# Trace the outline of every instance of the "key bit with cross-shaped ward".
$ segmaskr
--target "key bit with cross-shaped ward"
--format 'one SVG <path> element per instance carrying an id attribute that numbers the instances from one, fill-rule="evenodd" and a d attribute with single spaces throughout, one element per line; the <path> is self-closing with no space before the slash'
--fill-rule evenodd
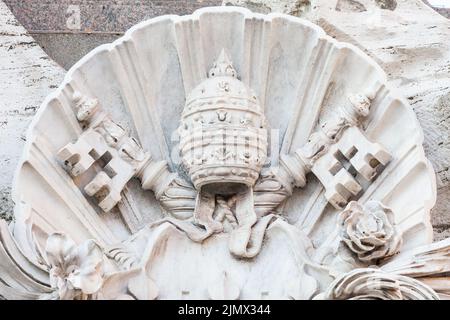
<path id="1" fill-rule="evenodd" d="M 324 186 L 326 199 L 337 209 L 342 209 L 348 202 L 352 198 L 357 198 L 361 193 L 363 188 L 356 178 L 359 177 L 371 183 L 391 160 L 391 155 L 378 143 L 374 143 L 368 140 L 358 127 L 352 126 L 345 129 L 340 139 L 334 144 L 330 146 L 329 150 L 325 154 L 315 161 L 311 168 L 311 170 Z"/>
<path id="2" fill-rule="evenodd" d="M 66 167 L 72 176 L 76 177 L 84 173 L 95 164 L 101 167 L 101 170 L 97 172 L 95 176 L 84 188 L 85 193 L 97 199 L 99 207 L 105 212 L 110 211 L 121 199 L 121 193 L 128 181 L 135 176 L 138 171 L 147 163 L 148 155 L 143 161 L 137 162 L 131 162 L 124 159 L 116 148 L 109 146 L 102 135 L 93 129 L 89 129 L 83 132 L 75 143 L 69 143 L 59 151 L 57 157 L 65 163 Z M 125 139 L 132 139 L 127 137 Z"/>

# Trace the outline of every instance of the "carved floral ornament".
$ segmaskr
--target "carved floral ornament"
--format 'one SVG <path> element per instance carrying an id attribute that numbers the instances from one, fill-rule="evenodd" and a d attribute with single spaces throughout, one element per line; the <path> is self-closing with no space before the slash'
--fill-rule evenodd
<path id="1" fill-rule="evenodd" d="M 377 201 L 370 201 L 364 206 L 352 200 L 340 215 L 339 220 L 342 230 L 341 234 L 342 240 L 353 253 L 357 254 L 359 260 L 366 262 L 371 262 L 390 257 L 398 252 L 401 244 L 401 237 L 395 227 L 394 216 L 392 211 Z"/>
<path id="2" fill-rule="evenodd" d="M 94 50 L 74 66 L 59 89 L 46 100 L 29 130 L 25 152 L 14 183 L 15 221 L 12 225 L 0 224 L 1 242 L 0 295 L 8 299 L 266 299 L 435 299 L 448 297 L 450 289 L 438 282 L 450 272 L 449 240 L 432 244 L 429 212 L 435 200 L 435 184 L 432 168 L 423 153 L 421 131 L 414 114 L 405 101 L 391 91 L 380 68 L 373 61 L 351 45 L 336 42 L 310 22 L 284 15 L 257 15 L 238 7 L 204 8 L 187 17 L 166 16 L 146 21 L 130 29 L 124 38 Z M 223 24 L 215 25 L 218 15 Z"/>

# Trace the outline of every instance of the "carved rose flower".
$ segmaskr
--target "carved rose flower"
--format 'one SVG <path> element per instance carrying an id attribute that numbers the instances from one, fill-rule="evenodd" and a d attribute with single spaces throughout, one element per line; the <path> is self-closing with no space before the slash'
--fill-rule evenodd
<path id="1" fill-rule="evenodd" d="M 359 260 L 365 262 L 374 262 L 379 259 L 385 258 L 393 255 L 398 252 L 401 242 L 401 237 L 395 229 L 393 212 L 378 201 L 369 201 L 363 206 L 355 201 L 351 201 L 340 215 L 339 219 L 341 230 L 341 238 L 351 251 L 357 254 Z"/>
<path id="2" fill-rule="evenodd" d="M 103 281 L 103 254 L 101 249 L 93 240 L 87 240 L 78 246 L 69 238 L 65 234 L 55 233 L 49 236 L 46 246 L 46 254 L 50 269 L 50 283 L 61 300 L 74 299 L 84 299 L 95 293 L 102 287 Z"/>

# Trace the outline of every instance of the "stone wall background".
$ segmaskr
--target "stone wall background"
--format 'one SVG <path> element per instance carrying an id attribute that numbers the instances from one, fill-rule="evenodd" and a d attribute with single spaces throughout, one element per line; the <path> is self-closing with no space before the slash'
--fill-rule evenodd
<path id="1" fill-rule="evenodd" d="M 5 0 L 0 2 L 0 85 L 0 140 L 0 216 L 11 215 L 12 205 L 9 192 L 13 174 L 21 153 L 26 130 L 33 115 L 46 96 L 60 83 L 65 72 L 62 67 L 67 69 L 89 51 L 102 43 L 110 42 L 119 37 L 131 26 L 142 20 L 164 14 L 188 14 L 200 7 L 215 5 L 239 5 L 261 13 L 281 12 L 303 17 L 317 23 L 329 34 L 338 40 L 350 42 L 360 48 L 379 63 L 386 72 L 390 82 L 406 96 L 421 122 L 425 137 L 424 148 L 436 171 L 438 190 L 437 204 L 431 213 L 436 241 L 450 236 L 450 19 L 450 9 L 440 9 L 438 14 L 421 0 L 161 0 L 61 0 L 57 2 L 45 0 Z M 48 58 L 45 51 L 55 62 Z"/>
<path id="2" fill-rule="evenodd" d="M 65 73 L 64 69 L 50 59 L 29 34 L 24 27 L 20 25 L 4 3 L 0 0 L 0 218 L 8 218 L 12 217 L 13 205 L 10 194 L 13 176 L 21 155 L 25 139 L 25 132 L 34 114 L 47 95 L 59 85 L 63 78 Z"/>
<path id="3" fill-rule="evenodd" d="M 129 28 L 139 22 L 156 16 L 168 14 L 184 15 L 192 12 L 201 7 L 221 5 L 222 0 L 57 0 L 4 0 L 19 22 L 27 29 L 29 33 L 48 54 L 53 59 L 67 70 L 84 55 L 101 44 L 111 42 L 118 38 Z"/>

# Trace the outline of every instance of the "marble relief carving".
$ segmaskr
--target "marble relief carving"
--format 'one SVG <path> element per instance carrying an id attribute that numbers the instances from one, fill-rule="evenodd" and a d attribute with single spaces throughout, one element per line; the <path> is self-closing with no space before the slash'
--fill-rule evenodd
<path id="1" fill-rule="evenodd" d="M 319 27 L 298 18 L 277 14 L 261 15 L 236 7 L 203 8 L 186 17 L 169 16 L 148 20 L 130 29 L 122 39 L 94 50 L 74 66 L 59 89 L 47 99 L 29 130 L 27 144 L 15 181 L 16 220 L 13 225 L 0 224 L 1 243 L 0 294 L 8 299 L 437 299 L 449 297 L 449 289 L 438 280 L 448 277 L 450 242 L 432 243 L 429 213 L 436 199 L 433 169 L 423 154 L 421 129 L 410 106 L 388 86 L 382 70 L 358 49 L 328 37 Z M 224 23 L 219 26 L 215 22 L 219 16 Z"/>
<path id="2" fill-rule="evenodd" d="M 359 260 L 373 263 L 380 259 L 385 259 L 399 252 L 402 240 L 401 236 L 396 229 L 394 219 L 394 214 L 390 209 L 385 207 L 378 201 L 369 201 L 363 206 L 353 200 L 340 215 L 339 219 L 342 230 L 341 235 L 342 240 L 352 252 L 356 253 Z"/>

